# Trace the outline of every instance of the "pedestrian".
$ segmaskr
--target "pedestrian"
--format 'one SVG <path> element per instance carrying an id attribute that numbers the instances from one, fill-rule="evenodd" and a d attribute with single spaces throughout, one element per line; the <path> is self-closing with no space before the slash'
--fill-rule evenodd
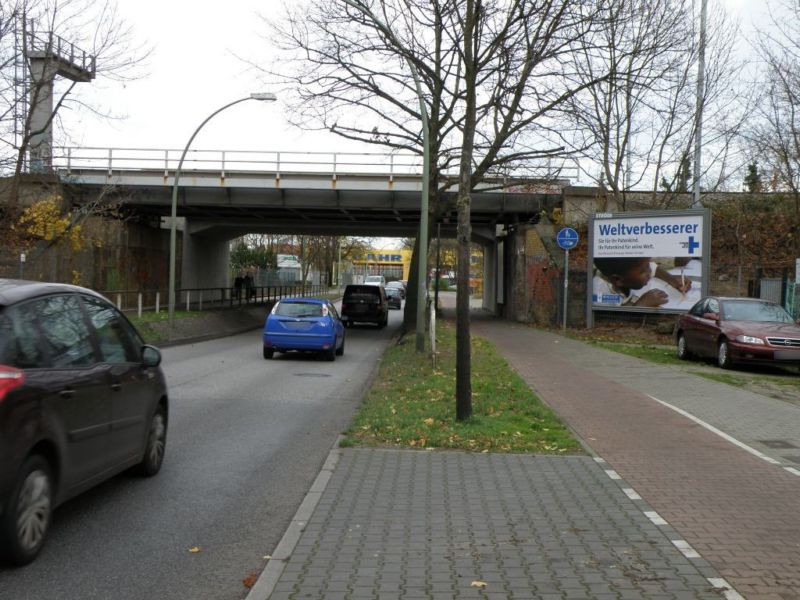
<path id="1" fill-rule="evenodd" d="M 241 298 L 241 294 L 244 280 L 241 274 L 241 272 L 237 272 L 237 274 L 234 280 L 234 299 L 238 300 Z"/>
<path id="2" fill-rule="evenodd" d="M 243 285 L 245 294 L 245 298 L 248 303 L 252 297 L 253 287 L 253 280 L 249 271 L 245 273 L 243 280 Z"/>

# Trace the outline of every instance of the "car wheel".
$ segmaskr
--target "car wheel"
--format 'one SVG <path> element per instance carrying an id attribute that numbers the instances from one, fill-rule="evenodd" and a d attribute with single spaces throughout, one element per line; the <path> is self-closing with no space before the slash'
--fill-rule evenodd
<path id="1" fill-rule="evenodd" d="M 730 349 L 728 345 L 727 340 L 721 340 L 718 346 L 717 359 L 718 366 L 724 369 L 728 369 L 732 367 L 732 360 L 730 354 Z"/>
<path id="2" fill-rule="evenodd" d="M 677 355 L 679 359 L 684 360 L 688 360 L 692 358 L 692 355 L 688 348 L 685 336 L 679 333 L 677 343 Z"/>
<path id="3" fill-rule="evenodd" d="M 24 462 L 0 521 L 0 545 L 7 560 L 16 565 L 24 565 L 34 560 L 39 553 L 44 544 L 51 520 L 53 508 L 54 494 L 53 477 L 50 465 L 46 459 L 39 455 L 33 455 Z"/>
<path id="4" fill-rule="evenodd" d="M 345 344 L 345 339 L 344 336 L 342 340 L 341 346 L 340 348 L 336 350 L 335 354 L 339 356 L 343 356 L 344 352 Z"/>
<path id="5" fill-rule="evenodd" d="M 274 354 L 274 350 L 270 348 L 264 347 L 263 350 L 263 358 L 269 360 L 267 359 L 272 359 Z"/>
<path id="6" fill-rule="evenodd" d="M 166 411 L 163 405 L 160 405 L 153 416 L 149 427 L 148 436 L 143 459 L 138 466 L 139 473 L 144 476 L 153 476 L 159 472 L 163 463 L 165 451 L 167 431 L 167 424 Z"/>
<path id="7" fill-rule="evenodd" d="M 329 361 L 330 362 L 335 361 L 335 360 L 337 353 L 336 348 L 334 343 L 334 346 L 328 350 L 324 353 L 325 360 Z"/>

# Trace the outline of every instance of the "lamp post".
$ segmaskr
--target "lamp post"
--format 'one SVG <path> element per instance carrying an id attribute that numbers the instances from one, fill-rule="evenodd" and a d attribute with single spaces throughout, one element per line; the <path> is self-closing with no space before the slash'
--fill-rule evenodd
<path id="1" fill-rule="evenodd" d="M 423 173 L 420 211 L 418 273 L 416 322 L 416 352 L 424 352 L 425 303 L 427 288 L 428 203 L 429 199 L 429 173 L 430 153 L 428 116 L 422 91 L 421 81 L 416 67 L 407 55 L 406 61 L 415 83 L 416 92 L 418 97 L 422 129 L 423 153 Z M 388 39 L 394 42 L 396 38 L 390 28 L 386 25 L 366 6 L 353 0 L 341 0 L 346 4 L 359 11 L 374 22 Z"/>
<path id="2" fill-rule="evenodd" d="M 170 236 L 168 311 L 168 324 L 171 330 L 174 323 L 175 297 L 176 240 L 177 201 L 179 182 L 183 162 L 192 142 L 201 129 L 215 116 L 226 109 L 237 104 L 248 100 L 269 101 L 276 101 L 276 96 L 272 93 L 251 93 L 250 95 L 227 104 L 216 110 L 201 123 L 190 137 L 183 151 L 175 173 L 172 192 Z"/>

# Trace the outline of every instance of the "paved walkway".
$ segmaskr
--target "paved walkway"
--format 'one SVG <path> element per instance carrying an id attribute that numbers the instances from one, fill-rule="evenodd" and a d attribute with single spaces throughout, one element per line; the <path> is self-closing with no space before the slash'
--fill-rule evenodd
<path id="1" fill-rule="evenodd" d="M 556 410 L 588 447 L 593 456 L 555 457 L 357 449 L 335 449 L 249 599 L 334 598 L 553 598 L 695 598 L 800 599 L 800 475 L 796 459 L 800 453 L 800 407 L 606 351 L 523 325 L 473 315 L 472 333 L 490 339 L 542 399 Z"/>

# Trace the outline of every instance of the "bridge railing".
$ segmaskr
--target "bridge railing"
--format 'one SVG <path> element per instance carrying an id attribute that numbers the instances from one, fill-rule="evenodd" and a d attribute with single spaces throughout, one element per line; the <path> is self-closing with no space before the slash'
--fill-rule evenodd
<path id="1" fill-rule="evenodd" d="M 326 296 L 337 289 L 319 285 L 279 285 L 277 286 L 252 286 L 249 291 L 244 289 L 238 290 L 232 287 L 194 288 L 184 288 L 176 290 L 175 309 L 187 312 L 239 307 L 266 305 L 282 298 L 301 296 L 306 297 Z M 144 312 L 153 312 L 157 313 L 168 310 L 168 290 L 103 290 L 99 292 L 112 302 L 121 310 L 141 317 Z"/>
<path id="2" fill-rule="evenodd" d="M 385 175 L 390 177 L 403 175 L 420 176 L 422 172 L 422 156 L 410 153 L 249 151 L 245 150 L 189 150 L 182 166 L 183 171 L 200 171 L 224 178 L 228 172 L 248 172 L 273 175 L 278 178 L 287 173 L 325 174 L 335 178 L 339 175 L 351 174 Z M 109 176 L 122 171 L 162 171 L 166 179 L 176 170 L 183 150 L 172 149 L 90 147 L 60 146 L 53 149 L 53 167 L 68 174 L 74 170 L 106 170 Z M 513 178 L 561 179 L 578 180 L 579 166 L 575 159 L 552 157 L 514 171 Z M 457 177 L 457 168 L 442 174 Z"/>

